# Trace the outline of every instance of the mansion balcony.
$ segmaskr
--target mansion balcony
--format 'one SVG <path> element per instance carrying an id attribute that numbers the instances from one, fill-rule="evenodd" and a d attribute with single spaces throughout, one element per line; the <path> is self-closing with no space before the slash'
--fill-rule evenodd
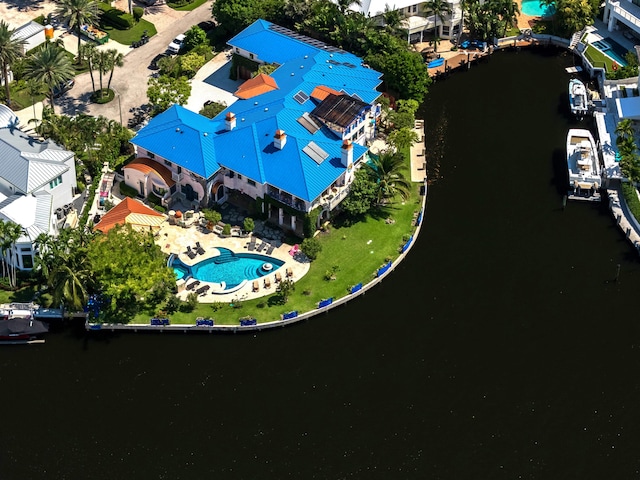
<path id="1" fill-rule="evenodd" d="M 306 202 L 303 201 L 290 195 L 285 192 L 281 192 L 276 189 L 270 187 L 267 193 L 268 195 L 276 200 L 297 210 L 303 212 L 307 212 Z"/>

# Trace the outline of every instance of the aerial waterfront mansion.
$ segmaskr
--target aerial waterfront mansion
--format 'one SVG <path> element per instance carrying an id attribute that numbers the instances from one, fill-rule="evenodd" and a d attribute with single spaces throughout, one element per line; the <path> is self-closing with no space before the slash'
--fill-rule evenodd
<path id="1" fill-rule="evenodd" d="M 163 203 L 170 207 L 175 200 L 196 208 L 225 202 L 230 192 L 235 191 L 254 199 L 263 198 L 262 209 L 275 224 L 296 231 L 301 227 L 301 216 L 316 208 L 320 208 L 322 220 L 347 196 L 356 166 L 366 158 L 367 146 L 376 136 L 376 124 L 382 110 L 376 101 L 380 94 L 376 89 L 381 82 L 381 74 L 365 65 L 357 56 L 265 21 L 258 20 L 230 40 L 234 55 L 242 58 L 238 64 L 270 65 L 275 69 L 269 74 L 261 73 L 246 80 L 235 93 L 238 100 L 212 120 L 176 105 L 151 120 L 132 140 L 138 157 L 124 168 L 125 182 L 145 197 L 152 193 L 163 199 Z M 237 67 L 241 78 L 244 69 Z"/>

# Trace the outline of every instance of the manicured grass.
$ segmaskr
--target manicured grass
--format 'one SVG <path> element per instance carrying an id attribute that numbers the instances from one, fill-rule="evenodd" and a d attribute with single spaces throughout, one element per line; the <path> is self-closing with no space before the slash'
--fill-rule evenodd
<path id="1" fill-rule="evenodd" d="M 28 286 L 20 289 L 16 291 L 12 291 L 0 289 L 0 304 L 15 302 L 31 302 L 34 296 L 35 292 L 35 286 Z"/>
<path id="2" fill-rule="evenodd" d="M 191 11 L 195 9 L 205 3 L 208 0 L 194 0 L 194 1 L 186 5 L 178 6 L 174 3 L 172 2 L 167 2 L 167 5 L 177 11 Z"/>
<path id="3" fill-rule="evenodd" d="M 404 243 L 403 236 L 412 234 L 415 228 L 412 224 L 414 212 L 420 211 L 422 198 L 418 194 L 419 184 L 416 184 L 411 198 L 403 203 L 397 203 L 377 212 L 350 226 L 332 225 L 328 232 L 321 233 L 317 236 L 322 246 L 322 251 L 311 265 L 309 272 L 295 283 L 295 289 L 286 304 L 280 304 L 275 283 L 271 288 L 274 293 L 269 296 L 243 302 L 241 308 L 235 308 L 227 304 L 201 304 L 191 313 L 178 312 L 169 315 L 173 324 L 194 324 L 196 316 L 213 317 L 218 325 L 237 325 L 240 317 L 250 316 L 256 318 L 259 323 L 280 319 L 280 314 L 295 310 L 301 313 L 314 309 L 320 300 L 331 297 L 336 299 L 347 295 L 349 287 L 361 282 L 366 283 L 373 279 L 376 271 L 389 260 L 395 260 L 399 255 L 399 249 Z M 137 316 L 133 323 L 148 323 L 154 312 L 146 312 Z M 335 265 L 339 266 L 335 280 L 325 280 L 325 274 Z M 387 218 L 393 219 L 396 223 L 386 223 Z"/>
<path id="4" fill-rule="evenodd" d="M 25 88 L 20 88 L 21 85 L 17 82 L 13 82 L 10 84 L 11 98 L 12 103 L 16 105 L 19 109 L 23 109 L 36 103 L 42 101 L 46 98 L 45 94 L 39 94 L 32 97 Z"/>
<path id="5" fill-rule="evenodd" d="M 612 66 L 613 60 L 594 47 L 590 45 L 588 45 L 585 51 L 585 55 L 592 65 L 597 68 L 605 68 L 606 72 L 610 72 L 613 70 Z"/>
<path id="6" fill-rule="evenodd" d="M 146 29 L 148 37 L 151 37 L 157 33 L 155 25 L 143 19 L 142 19 L 130 29 L 126 30 L 121 30 L 109 25 L 103 25 L 99 28 L 109 33 L 110 39 L 115 41 L 124 45 L 130 45 L 134 42 L 139 41 Z"/>
<path id="7" fill-rule="evenodd" d="M 625 182 L 621 184 L 621 187 L 624 198 L 631 212 L 636 219 L 636 220 L 640 221 L 640 201 L 635 187 L 631 183 Z"/>

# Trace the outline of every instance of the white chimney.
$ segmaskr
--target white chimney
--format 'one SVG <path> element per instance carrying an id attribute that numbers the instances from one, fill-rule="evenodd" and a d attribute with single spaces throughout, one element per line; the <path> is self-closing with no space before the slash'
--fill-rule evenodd
<path id="1" fill-rule="evenodd" d="M 227 131 L 229 131 L 233 130 L 236 126 L 236 116 L 231 112 L 227 112 L 226 116 L 225 117 L 225 126 Z"/>
<path id="2" fill-rule="evenodd" d="M 284 147 L 286 143 L 287 136 L 284 130 L 279 129 L 275 131 L 274 140 L 274 145 L 276 149 L 282 150 Z"/>
<path id="3" fill-rule="evenodd" d="M 341 162 L 343 166 L 348 168 L 353 162 L 353 148 L 351 140 L 344 140 L 341 149 Z"/>

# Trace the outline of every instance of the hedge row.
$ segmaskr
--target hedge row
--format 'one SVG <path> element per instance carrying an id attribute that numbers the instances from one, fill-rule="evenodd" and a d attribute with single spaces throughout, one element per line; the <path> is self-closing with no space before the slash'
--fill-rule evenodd
<path id="1" fill-rule="evenodd" d="M 110 25 L 121 30 L 126 30 L 132 28 L 135 24 L 134 16 L 123 11 L 112 7 L 108 4 L 104 3 L 99 3 L 99 7 L 102 12 L 100 19 L 101 23 Z"/>

